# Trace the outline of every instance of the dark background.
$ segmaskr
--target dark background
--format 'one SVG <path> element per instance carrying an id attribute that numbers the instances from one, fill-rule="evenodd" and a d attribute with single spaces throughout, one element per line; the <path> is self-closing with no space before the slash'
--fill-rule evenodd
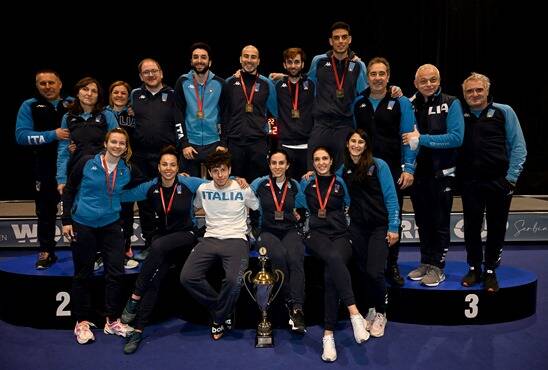
<path id="1" fill-rule="evenodd" d="M 0 199 L 31 199 L 33 184 L 31 173 L 32 159 L 29 149 L 16 145 L 14 137 L 15 120 L 20 103 L 34 94 L 34 74 L 40 68 L 54 68 L 62 74 L 64 95 L 74 95 L 72 88 L 78 79 L 90 75 L 100 80 L 105 88 L 115 80 L 126 80 L 134 87 L 139 85 L 137 65 L 143 57 L 153 57 L 160 62 L 164 71 L 164 82 L 172 86 L 179 75 L 189 70 L 189 46 L 196 41 L 207 41 L 212 47 L 213 72 L 225 78 L 239 67 L 239 52 L 244 45 L 253 44 L 259 48 L 261 59 L 260 72 L 264 74 L 282 70 L 282 52 L 286 47 L 299 46 L 308 54 L 308 63 L 314 55 L 328 51 L 329 26 L 339 19 L 351 24 L 353 38 L 352 49 L 366 62 L 374 56 L 384 56 L 391 62 L 391 83 L 401 86 L 406 96 L 414 94 L 413 79 L 417 67 L 427 62 L 440 67 L 443 91 L 461 97 L 461 82 L 473 71 L 485 74 L 492 80 L 491 92 L 496 102 L 512 105 L 519 117 L 528 147 L 528 157 L 524 172 L 518 184 L 518 192 L 522 194 L 546 194 L 548 187 L 548 146 L 545 119 L 548 115 L 548 58 L 539 56 L 546 53 L 546 20 L 541 20 L 539 8 L 529 2 L 426 0 L 420 1 L 350 2 L 332 1 L 323 5 L 283 2 L 226 4 L 222 9 L 207 2 L 193 3 L 171 3 L 153 2 L 146 5 L 113 3 L 105 5 L 82 2 L 77 6 L 91 9 L 74 11 L 75 3 L 25 7 L 10 13 L 4 12 L 2 31 L 4 121 L 1 126 L 0 145 L 4 178 Z M 16 27 L 6 27 L 7 18 Z M 61 10 L 72 15 L 60 17 Z"/>

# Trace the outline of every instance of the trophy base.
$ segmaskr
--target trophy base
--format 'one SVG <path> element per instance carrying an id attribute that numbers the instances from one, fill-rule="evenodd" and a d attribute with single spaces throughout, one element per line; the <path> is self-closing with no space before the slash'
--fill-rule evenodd
<path id="1" fill-rule="evenodd" d="M 270 348 L 274 346 L 273 336 L 256 336 L 256 343 L 255 347 L 258 348 Z"/>

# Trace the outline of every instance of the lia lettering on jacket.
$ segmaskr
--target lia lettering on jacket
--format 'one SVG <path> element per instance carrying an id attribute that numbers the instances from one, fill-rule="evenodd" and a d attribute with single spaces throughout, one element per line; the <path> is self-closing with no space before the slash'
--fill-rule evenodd
<path id="1" fill-rule="evenodd" d="M 235 191 L 227 192 L 206 191 L 202 191 L 201 193 L 202 195 L 202 199 L 207 200 L 231 201 L 242 201 L 244 200 L 243 193 L 241 192 L 233 192 Z"/>
<path id="2" fill-rule="evenodd" d="M 446 113 L 447 113 L 449 109 L 447 103 L 443 103 L 443 104 L 433 107 L 434 106 L 429 107 L 428 111 L 428 115 L 441 114 L 442 111 Z"/>

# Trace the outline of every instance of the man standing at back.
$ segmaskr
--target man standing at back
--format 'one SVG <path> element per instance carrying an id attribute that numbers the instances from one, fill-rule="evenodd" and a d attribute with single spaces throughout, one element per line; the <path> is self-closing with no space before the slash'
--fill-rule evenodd
<path id="1" fill-rule="evenodd" d="M 450 240 L 450 216 L 452 207 L 457 149 L 462 144 L 464 131 L 464 122 L 461 104 L 456 97 L 442 93 L 440 85 L 440 74 L 438 68 L 431 64 L 424 64 L 417 69 L 414 84 L 419 91 L 410 99 L 414 105 L 417 128 L 412 132 L 403 134 L 403 145 L 419 146 L 414 184 L 411 190 L 411 199 L 420 236 L 421 262 L 419 266 L 408 274 L 408 278 L 429 287 L 435 287 L 445 280 L 444 267 Z"/>
<path id="2" fill-rule="evenodd" d="M 308 77 L 316 83 L 316 98 L 313 110 L 314 125 L 308 145 L 311 150 L 319 146 L 325 146 L 331 149 L 333 154 L 333 167 L 338 168 L 342 163 L 346 138 L 352 130 L 354 125 L 352 104 L 357 95 L 367 87 L 366 68 L 363 62 L 357 58 L 350 48 L 352 40 L 350 26 L 344 22 L 337 22 L 331 25 L 329 43 L 333 48 L 327 53 L 315 56 L 311 63 Z M 311 169 L 311 161 L 308 168 Z"/>
<path id="3" fill-rule="evenodd" d="M 459 155 L 458 178 L 462 188 L 462 195 L 465 243 L 469 270 L 462 280 L 462 285 L 468 287 L 479 283 L 483 280 L 486 290 L 491 293 L 497 292 L 499 288 L 495 270 L 500 265 L 509 210 L 516 183 L 523 169 L 527 153 L 525 141 L 517 115 L 510 106 L 493 102 L 490 96 L 490 81 L 487 76 L 473 72 L 462 84 L 464 98 L 467 104 L 464 115 L 465 123 L 464 141 Z M 487 237 L 484 253 L 481 236 L 484 214 L 487 221 Z M 482 263 L 485 270 L 482 276 Z"/>
<path id="4" fill-rule="evenodd" d="M 226 150 L 225 146 L 221 146 L 219 133 L 221 122 L 220 101 L 224 80 L 217 76 L 210 70 L 211 64 L 211 51 L 210 46 L 202 42 L 197 42 L 190 47 L 192 70 L 179 77 L 175 85 L 175 92 L 177 104 L 184 118 L 183 131 L 185 135 L 181 138 L 183 158 L 183 170 L 187 171 L 191 176 L 200 177 L 201 173 L 201 165 L 209 153 L 219 150 Z"/>
<path id="5" fill-rule="evenodd" d="M 397 193 L 400 212 L 399 216 L 400 221 L 403 203 L 403 191 L 412 185 L 414 177 L 416 152 L 411 150 L 409 145 L 401 145 L 401 134 L 413 131 L 415 119 L 412 106 L 407 97 L 392 98 L 388 92 L 388 84 L 390 77 L 390 64 L 385 58 L 375 57 L 368 62 L 367 72 L 369 87 L 359 95 L 354 106 L 354 111 L 357 128 L 363 128 L 370 138 L 374 157 L 383 159 L 389 166 Z M 399 245 L 399 238 L 389 249 L 386 273 L 387 280 L 393 285 L 403 286 L 404 280 L 400 274 L 398 265 Z M 398 232 L 401 239 L 401 225 Z"/>
<path id="6" fill-rule="evenodd" d="M 180 148 L 179 142 L 183 135 L 183 119 L 180 111 L 176 105 L 175 93 L 172 88 L 163 84 L 163 72 L 161 66 L 155 59 L 145 58 L 139 63 L 138 68 L 140 78 L 143 83 L 141 87 L 134 89 L 131 94 L 130 103 L 135 115 L 134 141 L 131 145 L 133 149 L 133 162 L 145 178 L 150 179 L 158 176 L 157 166 L 159 159 L 159 153 L 165 146 L 172 145 Z M 138 202 L 140 222 L 143 237 L 145 241 L 145 248 L 140 255 L 134 257 L 138 260 L 144 260 L 148 254 L 147 250 L 151 242 L 150 238 L 154 227 L 154 213 L 146 201 Z"/>
<path id="7" fill-rule="evenodd" d="M 57 152 L 57 145 L 59 140 L 65 140 L 69 138 L 69 130 L 60 128 L 62 116 L 67 112 L 67 101 L 61 98 L 62 83 L 58 73 L 52 70 L 42 70 L 36 73 L 35 78 L 37 93 L 35 97 L 24 101 L 19 110 L 16 123 L 16 140 L 18 144 L 32 146 L 34 150 L 34 156 L 35 196 L 36 214 L 38 218 L 39 257 L 35 265 L 37 269 L 46 269 L 57 261 L 54 250 L 56 244 L 55 237 L 57 206 L 61 196 L 57 190 L 56 172 Z"/>
<path id="8" fill-rule="evenodd" d="M 268 171 L 267 156 L 269 151 L 267 134 L 268 130 L 267 118 L 268 112 L 277 117 L 277 108 L 274 84 L 266 77 L 259 74 L 257 69 L 260 63 L 259 51 L 254 45 L 247 45 L 241 51 L 240 60 L 241 68 L 239 76 L 233 76 L 227 79 L 223 91 L 223 127 L 221 133 L 221 145 L 228 148 L 232 156 L 232 175 L 243 177 L 250 182 L 256 178 L 266 175 Z"/>

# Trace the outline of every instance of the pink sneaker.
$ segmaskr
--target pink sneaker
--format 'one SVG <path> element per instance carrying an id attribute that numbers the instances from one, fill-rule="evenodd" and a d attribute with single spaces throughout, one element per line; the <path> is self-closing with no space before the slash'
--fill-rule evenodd
<path id="1" fill-rule="evenodd" d="M 134 328 L 126 324 L 123 324 L 118 318 L 116 321 L 110 322 L 107 318 L 107 322 L 105 323 L 104 330 L 105 335 L 106 334 L 117 335 L 124 337 L 128 337 L 127 336 L 134 331 Z"/>
<path id="2" fill-rule="evenodd" d="M 90 326 L 96 327 L 95 326 L 94 324 L 87 321 L 80 321 L 82 322 L 77 322 L 76 325 L 74 329 L 74 333 L 79 344 L 86 344 L 90 342 L 93 342 L 95 339 L 94 335 L 90 328 Z"/>

